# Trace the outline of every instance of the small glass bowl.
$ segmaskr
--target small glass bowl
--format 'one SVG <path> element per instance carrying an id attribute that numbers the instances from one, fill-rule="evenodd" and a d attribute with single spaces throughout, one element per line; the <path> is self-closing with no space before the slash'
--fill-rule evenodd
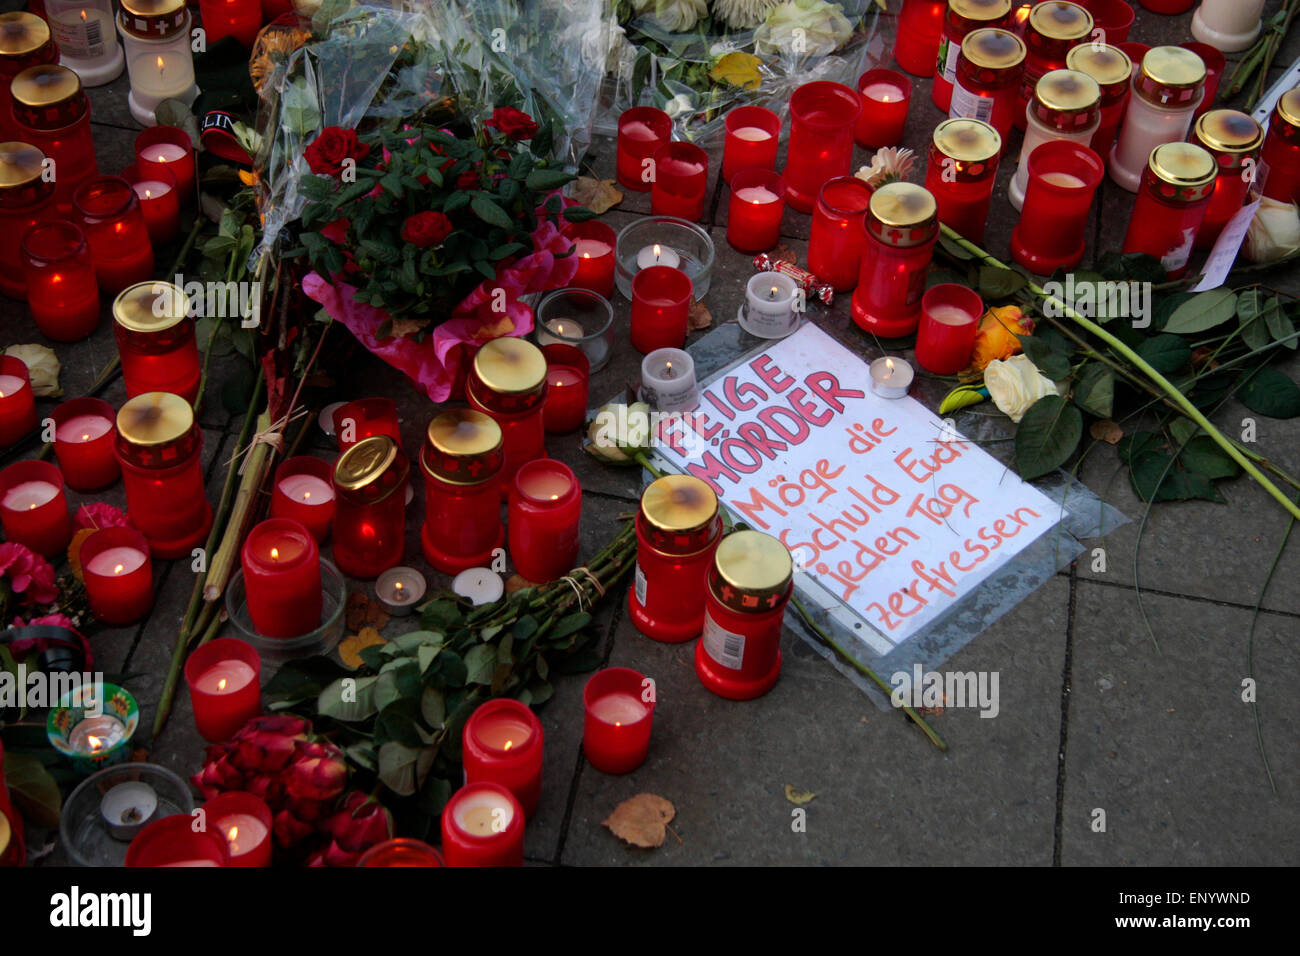
<path id="1" fill-rule="evenodd" d="M 192 812 L 194 804 L 188 783 L 166 768 L 152 763 L 128 763 L 106 768 L 88 777 L 75 788 L 63 805 L 59 827 L 61 840 L 73 865 L 91 867 L 123 867 L 130 838 L 113 836 L 101 811 L 102 798 L 117 784 L 130 782 L 143 783 L 152 789 L 157 798 L 156 808 L 149 820 Z M 149 821 L 140 822 L 141 829 Z"/>
<path id="2" fill-rule="evenodd" d="M 591 372 L 597 371 L 607 363 L 612 353 L 614 341 L 613 320 L 613 309 L 609 301 L 597 293 L 581 288 L 563 288 L 546 294 L 537 304 L 534 328 L 534 340 L 539 347 L 554 344 L 570 345 L 579 349 L 587 356 Z M 581 334 L 573 334 L 580 328 Z"/>
<path id="3" fill-rule="evenodd" d="M 256 648 L 266 659 L 285 660 L 329 653 L 342 637 L 344 628 L 344 613 L 346 601 L 346 582 L 340 571 L 330 562 L 322 558 L 320 562 L 322 583 L 322 623 L 316 630 L 294 638 L 272 638 L 259 634 L 253 626 L 248 610 L 242 569 L 236 571 L 227 587 L 225 600 L 228 617 L 241 638 Z"/>
<path id="4" fill-rule="evenodd" d="M 632 279 L 641 268 L 638 264 L 638 255 L 643 249 L 656 245 L 671 249 L 680 259 L 678 266 L 692 281 L 694 299 L 702 300 L 709 290 L 715 255 L 714 244 L 706 231 L 698 225 L 679 218 L 664 216 L 649 216 L 630 223 L 619 232 L 616 243 L 616 285 L 625 298 L 630 300 Z"/>
<path id="5" fill-rule="evenodd" d="M 55 708 L 48 713 L 46 723 L 47 738 L 52 747 L 69 761 L 76 772 L 88 774 L 107 766 L 125 762 L 130 751 L 130 741 L 140 721 L 138 704 L 132 694 L 124 688 L 110 683 L 80 684 L 61 696 Z M 72 737 L 81 722 L 109 718 L 115 720 L 122 727 L 122 736 L 115 742 L 92 753 L 73 746 Z"/>

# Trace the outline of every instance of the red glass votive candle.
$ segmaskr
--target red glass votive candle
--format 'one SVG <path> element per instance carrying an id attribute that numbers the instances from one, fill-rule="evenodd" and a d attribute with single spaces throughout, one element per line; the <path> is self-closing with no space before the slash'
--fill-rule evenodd
<path id="1" fill-rule="evenodd" d="M 1203 96 L 1193 113 L 1193 119 L 1202 115 L 1213 107 L 1226 62 L 1224 54 L 1212 45 L 1197 41 L 1192 41 L 1181 44 L 1182 48 L 1195 52 L 1204 63 L 1206 71 Z"/>
<path id="2" fill-rule="evenodd" d="M 798 87 L 790 98 L 791 126 L 784 175 L 789 205 L 801 212 L 811 212 L 821 187 L 828 179 L 850 173 L 855 125 L 862 109 L 861 99 L 855 91 L 842 84 L 826 81 L 815 81 Z"/>
<path id="3" fill-rule="evenodd" d="M 1087 75 L 1096 81 L 1101 91 L 1101 117 L 1099 125 L 1088 146 L 1101 157 L 1108 156 L 1123 118 L 1130 95 L 1133 64 L 1125 53 L 1117 46 L 1088 43 L 1072 48 L 1067 55 L 1067 67 Z"/>
<path id="4" fill-rule="evenodd" d="M 1282 95 L 1272 112 L 1260 158 L 1260 175 L 1263 195 L 1283 202 L 1300 202 L 1300 87 L 1296 87 Z"/>
<path id="5" fill-rule="evenodd" d="M 1184 13 L 1191 8 L 1195 0 L 1138 0 L 1142 7 L 1155 13 L 1166 15 L 1176 15 Z"/>
<path id="6" fill-rule="evenodd" d="M 120 476 L 120 468 L 114 453 L 116 412 L 110 404 L 98 398 L 88 396 L 70 400 L 57 406 L 51 416 L 55 426 L 54 453 L 67 485 L 77 492 L 89 492 L 106 488 L 116 483 Z"/>
<path id="7" fill-rule="evenodd" d="M 523 866 L 524 812 L 519 802 L 507 787 L 493 782 L 470 783 L 457 791 L 444 807 L 441 818 L 442 854 L 447 866 L 469 866 L 490 867 Z"/>
<path id="8" fill-rule="evenodd" d="M 276 471 L 269 512 L 272 518 L 289 518 L 301 523 L 319 544 L 329 536 L 335 509 L 335 497 L 332 483 L 333 465 L 325 460 L 311 456 L 296 456 L 281 462 Z"/>
<path id="9" fill-rule="evenodd" d="M 1007 29 L 985 28 L 970 32 L 963 40 L 957 62 L 954 87 L 949 110 L 949 117 L 977 119 L 991 124 L 1002 139 L 1004 150 L 1012 129 L 1017 109 L 1024 110 L 1019 101 L 1026 49 L 1022 40 Z"/>
<path id="10" fill-rule="evenodd" d="M 517 573 L 527 580 L 540 583 L 559 579 L 578 564 L 581 505 L 581 488 L 577 478 L 569 467 L 554 459 L 539 459 L 524 464 L 515 475 L 509 501 L 507 526 L 510 555 Z"/>
<path id="11" fill-rule="evenodd" d="M 633 587 L 628 592 L 629 613 L 638 630 L 652 639 L 675 643 L 695 639 L 702 631 L 707 571 L 722 530 L 716 495 L 705 481 L 690 475 L 667 475 L 652 482 L 643 493 L 636 521 L 637 553 Z"/>
<path id="12" fill-rule="evenodd" d="M 729 111 L 724 121 L 725 135 L 722 168 L 722 179 L 729 184 L 736 173 L 747 168 L 775 169 L 782 120 L 770 110 L 756 106 L 740 106 Z"/>
<path id="13" fill-rule="evenodd" d="M 769 250 L 779 242 L 781 224 L 785 206 L 785 185 L 781 175 L 769 169 L 751 168 L 738 171 L 731 181 L 728 212 L 727 241 L 738 250 L 749 254 Z"/>
<path id="14" fill-rule="evenodd" d="M 356 865 L 360 867 L 441 867 L 445 865 L 443 858 L 435 848 L 419 840 L 411 838 L 395 838 L 374 845 L 361 856 Z"/>
<path id="15" fill-rule="evenodd" d="M 13 138 L 39 148 L 53 164 L 55 205 L 62 217 L 73 213 L 73 196 L 80 185 L 98 174 L 94 142 L 91 130 L 90 105 L 78 75 L 66 66 L 47 64 L 28 68 L 14 77 L 12 88 L 12 116 L 17 128 Z"/>
<path id="16" fill-rule="evenodd" d="M 214 743 L 228 740 L 251 719 L 261 713 L 260 692 L 260 658 L 256 649 L 244 641 L 232 638 L 216 638 L 202 645 L 188 656 L 184 670 L 190 693 L 197 728 L 203 739 Z"/>
<path id="17" fill-rule="evenodd" d="M 489 566 L 495 552 L 504 544 L 505 530 L 501 520 L 499 476 L 504 460 L 502 429 L 491 416 L 474 409 L 452 409 L 441 412 L 429 424 L 420 458 L 425 490 L 425 518 L 421 536 L 423 553 L 431 565 L 445 574 L 454 575 L 471 568 Z"/>
<path id="18" fill-rule="evenodd" d="M 896 71 L 885 69 L 873 69 L 860 76 L 857 86 L 862 105 L 855 127 L 855 140 L 861 146 L 870 149 L 897 145 L 901 142 L 910 104 L 912 85 L 907 77 Z"/>
<path id="19" fill-rule="evenodd" d="M 153 577 L 148 540 L 134 528 L 111 527 L 99 530 L 87 537 L 81 547 L 80 558 L 88 602 L 94 615 L 105 624 L 119 626 L 135 622 L 145 617 L 154 605 Z"/>
<path id="20" fill-rule="evenodd" d="M 856 285 L 861 265 L 861 259 L 866 240 L 862 225 L 873 189 L 865 181 L 853 176 L 842 176 L 828 180 L 821 189 L 812 219 L 808 249 L 808 269 L 820 279 L 830 284 L 836 292 L 850 291 Z"/>
<path id="21" fill-rule="evenodd" d="M 10 88 L 13 78 L 31 66 L 58 63 L 60 52 L 47 23 L 33 4 L 32 12 L 16 11 L 0 13 L 0 34 L 4 35 L 0 47 L 0 142 L 16 140 L 17 128 L 10 109 L 12 97 Z"/>
<path id="22" fill-rule="evenodd" d="M 185 130 L 174 126 L 155 126 L 146 129 L 137 135 L 134 144 L 137 165 L 142 175 L 151 178 L 158 169 L 165 168 L 171 171 L 175 179 L 178 199 L 182 207 L 190 205 L 196 201 L 196 166 L 192 141 Z"/>
<path id="23" fill-rule="evenodd" d="M 147 174 L 142 173 L 138 163 L 127 166 L 121 175 L 134 188 L 152 242 L 156 245 L 171 241 L 180 234 L 180 209 L 175 177 L 171 169 L 164 165 L 158 165 Z"/>
<path id="24" fill-rule="evenodd" d="M 0 293 L 17 300 L 27 299 L 27 290 L 22 262 L 21 241 L 30 228 L 39 222 L 55 217 L 54 184 L 45 179 L 45 157 L 39 149 L 21 142 L 0 142 Z"/>
<path id="25" fill-rule="evenodd" d="M 781 669 L 780 635 L 785 607 L 793 591 L 793 563 L 787 547 L 778 539 L 754 530 L 732 532 L 721 540 L 709 571 L 703 636 L 696 646 L 695 663 L 697 676 L 708 690 L 730 700 L 747 700 L 763 695 L 775 685 Z"/>
<path id="26" fill-rule="evenodd" d="M 1162 144 L 1153 150 L 1144 173 L 1121 252 L 1144 252 L 1160 260 L 1170 279 L 1180 278 L 1186 273 L 1196 234 L 1206 214 L 1217 176 L 1217 166 L 1212 155 L 1196 144 L 1176 142 Z"/>
<path id="27" fill-rule="evenodd" d="M 682 271 L 676 268 L 656 265 L 641 269 L 632 279 L 631 343 L 642 355 L 665 347 L 682 348 L 687 332 L 689 308 L 693 290 L 691 279 Z"/>
<path id="28" fill-rule="evenodd" d="M 262 25 L 262 0 L 199 0 L 199 9 L 203 28 L 206 32 L 206 41 L 209 46 L 228 36 L 232 36 L 246 49 L 251 50 Z"/>
<path id="29" fill-rule="evenodd" d="M 672 132 L 672 121 L 666 112 L 653 107 L 638 106 L 624 111 L 619 118 L 617 141 L 617 177 L 619 184 L 631 190 L 642 192 L 650 191 L 652 183 L 656 177 L 653 159 L 658 150 L 669 142 Z"/>
<path id="30" fill-rule="evenodd" d="M 224 867 L 229 865 L 229 849 L 227 841 L 216 831 L 206 828 L 194 831 L 194 817 L 187 813 L 179 813 L 154 821 L 141 830 L 128 847 L 124 863 L 125 867 Z"/>
<path id="31" fill-rule="evenodd" d="M 66 221 L 46 221 L 32 226 L 22 239 L 21 252 L 28 302 L 34 322 L 43 335 L 56 341 L 70 342 L 85 338 L 97 329 L 100 316 L 100 296 L 89 245 L 76 225 Z"/>
<path id="32" fill-rule="evenodd" d="M 400 563 L 404 550 L 406 503 L 405 495 L 409 472 L 409 462 L 391 437 L 376 435 L 365 439 L 346 450 L 335 465 L 333 479 L 336 503 L 333 525 L 333 554 L 335 562 L 344 573 L 356 578 L 371 579 Z"/>
<path id="33" fill-rule="evenodd" d="M 607 224 L 593 220 L 569 225 L 565 232 L 574 242 L 574 255 L 577 261 L 577 271 L 570 283 L 571 287 L 586 289 L 607 298 L 612 295 L 615 281 L 615 262 L 616 232 Z"/>
<path id="34" fill-rule="evenodd" d="M 949 0 L 944 18 L 931 93 L 935 105 L 944 112 L 949 111 L 961 44 L 966 35 L 976 29 L 1006 27 L 1012 16 L 1012 0 Z"/>
<path id="35" fill-rule="evenodd" d="M 937 205 L 933 196 L 923 187 L 904 182 L 888 183 L 874 192 L 864 222 L 865 244 L 858 283 L 851 304 L 851 316 L 858 326 L 881 338 L 894 338 L 914 332 L 919 319 L 920 305 L 934 245 L 938 237 Z"/>
<path id="36" fill-rule="evenodd" d="M 1067 141 L 1052 141 L 1037 147 L 1027 159 L 1029 175 L 1024 207 L 1011 239 L 1011 251 L 1014 260 L 1039 275 L 1050 275 L 1057 269 L 1071 269 L 1082 261 L 1085 248 L 1085 229 L 1095 193 L 1106 168 L 1101 157 L 1088 147 Z"/>
<path id="37" fill-rule="evenodd" d="M 74 195 L 74 204 L 81 228 L 90 246 L 97 278 L 102 291 L 113 295 L 132 285 L 144 282 L 153 276 L 154 259 L 151 241 L 138 198 L 130 184 L 120 177 L 98 177 L 82 184 Z"/>
<path id="38" fill-rule="evenodd" d="M 1095 43 L 1117 45 L 1127 41 L 1135 18 L 1135 12 L 1132 6 L 1122 0 L 1081 0 L 1081 5 L 1091 13 L 1093 19 L 1094 27 L 1092 39 Z"/>
<path id="39" fill-rule="evenodd" d="M 948 225 L 964 237 L 978 244 L 982 243 L 1002 145 L 1000 136 L 990 124 L 975 119 L 949 119 L 940 123 L 933 133 L 925 184 L 937 203 L 939 221 Z"/>
<path id="40" fill-rule="evenodd" d="M 655 177 L 651 186 L 651 212 L 656 215 L 671 216 L 697 222 L 703 215 L 707 196 L 708 156 L 702 148 L 692 143 L 670 142 L 658 149 L 653 156 Z"/>
<path id="41" fill-rule="evenodd" d="M 1258 123 L 1248 114 L 1233 110 L 1219 109 L 1203 114 L 1195 123 L 1191 141 L 1205 149 L 1215 158 L 1218 170 L 1214 191 L 1203 222 L 1197 233 L 1195 247 L 1199 249 L 1211 249 L 1225 225 L 1241 208 L 1246 199 L 1250 184 L 1257 170 L 1256 161 L 1265 136 Z"/>
<path id="42" fill-rule="evenodd" d="M 293 638 L 309 633 L 320 626 L 322 613 L 320 550 L 315 539 L 304 525 L 290 518 L 269 518 L 255 526 L 245 539 L 241 552 L 241 559 L 248 610 L 253 626 L 261 636 L 276 638 Z"/>
<path id="43" fill-rule="evenodd" d="M 923 368 L 937 375 L 955 375 L 970 364 L 979 323 L 984 311 L 982 300 L 973 290 L 956 283 L 940 283 L 927 290 L 922 299 L 922 314 L 919 326 L 915 351 L 917 360 Z"/>
<path id="44" fill-rule="evenodd" d="M 168 392 L 180 396 L 192 404 L 197 397 L 201 381 L 201 367 L 195 332 L 195 322 L 189 315 L 189 299 L 180 287 L 168 282 L 146 281 L 127 287 L 116 298 L 113 305 L 114 333 L 122 368 L 123 379 L 128 397 L 151 392 Z"/>
<path id="45" fill-rule="evenodd" d="M 1130 59 L 1133 74 L 1136 75 L 1140 70 L 1140 66 L 1144 57 L 1151 49 L 1150 45 L 1133 41 L 1126 41 L 1115 46 Z"/>
<path id="46" fill-rule="evenodd" d="M 1084 7 L 1066 0 L 1045 0 L 1032 6 L 1024 34 L 1026 55 L 1019 98 L 1019 106 L 1014 116 L 1014 126 L 1023 130 L 1026 126 L 1025 111 L 1041 78 L 1051 71 L 1065 68 L 1068 51 L 1090 39 L 1093 29 L 1093 18 Z"/>
<path id="47" fill-rule="evenodd" d="M 382 396 L 351 401 L 336 408 L 333 414 L 335 433 L 341 451 L 346 450 L 364 439 L 377 435 L 389 436 L 401 448 L 400 426 L 395 401 Z"/>
<path id="48" fill-rule="evenodd" d="M 20 543 L 47 557 L 58 556 L 67 546 L 73 534 L 62 474 L 53 463 L 39 460 L 24 460 L 11 465 L 0 472 L 0 517 L 6 540 Z"/>
<path id="49" fill-rule="evenodd" d="M 619 774 L 631 772 L 643 764 L 648 753 L 652 729 L 655 700 L 651 682 L 637 671 L 623 667 L 612 667 L 599 671 L 590 678 L 584 688 L 584 722 L 583 751 L 591 765 L 604 773 Z"/>
<path id="50" fill-rule="evenodd" d="M 547 362 L 547 389 L 543 417 L 545 430 L 549 433 L 565 433 L 574 431 L 582 426 L 586 420 L 590 367 L 586 354 L 578 347 L 562 344 L 550 344 L 541 347 Z"/>
<path id="51" fill-rule="evenodd" d="M 919 77 L 929 77 L 934 75 L 942 32 L 947 0 L 904 0 L 898 17 L 894 56 L 899 65 L 909 73 Z"/>
<path id="52" fill-rule="evenodd" d="M 148 538 L 152 556 L 165 559 L 189 557 L 192 549 L 203 544 L 213 523 L 213 510 L 207 499 L 201 463 L 202 432 L 195 422 L 192 406 L 186 399 L 171 393 L 147 392 L 128 400 L 118 412 L 115 450 L 120 466 L 132 523 Z"/>
<path id="53" fill-rule="evenodd" d="M 515 699 L 499 698 L 482 703 L 466 721 L 463 731 L 463 757 L 466 783 L 491 782 L 507 787 L 519 801 L 525 817 L 531 817 L 535 811 L 540 797 L 544 742 L 543 730 L 539 720 L 528 706 Z"/>
<path id="54" fill-rule="evenodd" d="M 535 344 L 516 337 L 503 337 L 486 342 L 475 355 L 466 390 L 470 405 L 493 418 L 502 429 L 504 458 L 499 477 L 499 487 L 503 495 L 508 495 L 513 476 L 524 462 L 545 456 L 544 408 L 547 391 L 545 356 Z"/>
<path id="55" fill-rule="evenodd" d="M 229 854 L 228 867 L 265 867 L 271 865 L 272 847 L 272 814 L 265 801 L 250 792 L 226 791 L 206 802 L 202 809 L 206 826 L 216 831 L 227 843 Z"/>
<path id="56" fill-rule="evenodd" d="M 37 428 L 38 422 L 33 390 L 30 384 L 29 370 L 25 363 L 13 356 L 0 355 L 0 448 L 13 445 Z"/>

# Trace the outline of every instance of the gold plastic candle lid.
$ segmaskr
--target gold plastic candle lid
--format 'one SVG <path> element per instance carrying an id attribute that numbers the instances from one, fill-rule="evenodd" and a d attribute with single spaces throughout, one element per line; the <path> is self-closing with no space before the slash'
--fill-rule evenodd
<path id="1" fill-rule="evenodd" d="M 453 484 L 477 484 L 492 478 L 499 470 L 503 461 L 503 433 L 498 423 L 485 413 L 472 409 L 453 409 L 441 412 L 430 423 L 426 431 L 427 446 L 422 460 L 426 473 Z"/>
<path id="2" fill-rule="evenodd" d="M 345 451 L 335 465 L 334 480 L 344 490 L 355 491 L 365 487 L 380 478 L 396 458 L 398 451 L 397 445 L 390 436 L 376 435 L 362 440 Z"/>
<path id="3" fill-rule="evenodd" d="M 81 81 L 77 74 L 69 68 L 55 64 L 46 64 L 28 68 L 14 77 L 11 87 L 12 96 L 19 104 L 30 107 L 45 107 L 57 105 L 75 97 L 81 92 Z"/>
<path id="4" fill-rule="evenodd" d="M 1100 88 L 1095 80 L 1085 73 L 1074 70 L 1053 70 L 1045 74 L 1038 82 L 1035 89 L 1035 99 L 1048 109 L 1060 113 L 1080 113 L 1089 111 L 1096 107 L 1100 100 Z"/>
<path id="5" fill-rule="evenodd" d="M 1001 19 L 1010 13 L 1012 5 L 1010 0 L 949 0 L 949 11 L 959 17 L 967 20 L 978 21 L 992 21 Z"/>
<path id="6" fill-rule="evenodd" d="M 1115 46 L 1107 44 L 1100 45 L 1087 43 L 1072 48 L 1067 54 L 1066 63 L 1068 69 L 1084 73 L 1092 78 L 1103 87 L 1119 85 L 1127 88 L 1132 75 L 1132 63 L 1128 55 Z"/>
<path id="7" fill-rule="evenodd" d="M 1207 112 L 1197 119 L 1194 132 L 1197 140 L 1209 150 L 1220 153 L 1243 154 L 1255 151 L 1262 144 L 1264 133 L 1259 124 L 1249 114 L 1229 109 L 1215 109 Z"/>
<path id="8" fill-rule="evenodd" d="M 17 11 L 0 14 L 0 56 L 22 57 L 34 53 L 50 41 L 50 32 L 47 22 L 40 17 L 25 11 Z"/>
<path id="9" fill-rule="evenodd" d="M 113 304 L 113 315 L 117 324 L 130 331 L 145 333 L 157 333 L 172 328 L 186 318 L 188 311 L 188 298 L 181 288 L 171 283 L 156 280 L 142 282 L 129 286 L 118 295 Z"/>
<path id="10" fill-rule="evenodd" d="M 1026 56 L 1026 46 L 1020 38 L 1010 31 L 998 28 L 982 28 L 968 33 L 961 43 L 962 56 L 975 66 L 985 69 L 1006 69 L 1014 67 L 1023 62 Z"/>
<path id="11" fill-rule="evenodd" d="M 171 443 L 185 436 L 194 425 L 194 414 L 190 403 L 182 397 L 168 392 L 147 392 L 130 399 L 122 406 L 117 415 L 117 428 L 121 437 L 133 445 L 142 446 L 156 446 Z"/>
<path id="12" fill-rule="evenodd" d="M 121 8 L 118 15 L 118 24 L 123 31 L 139 38 L 158 40 L 171 36 L 187 27 L 189 16 L 185 0 L 121 0 Z"/>
<path id="13" fill-rule="evenodd" d="M 1093 17 L 1083 6 L 1062 0 L 1049 0 L 1033 6 L 1029 15 L 1028 25 L 1034 32 L 1047 39 L 1064 40 L 1076 40 L 1085 38 L 1093 31 Z"/>
<path id="14" fill-rule="evenodd" d="M 789 551 L 781 541 L 770 535 L 750 530 L 741 530 L 724 537 L 715 552 L 710 584 L 716 597 L 724 604 L 736 610 L 757 612 L 771 610 L 789 586 L 793 572 L 793 562 Z"/>
<path id="15" fill-rule="evenodd" d="M 130 15 L 138 17 L 165 17 L 175 14 L 184 8 L 187 0 L 120 0 L 122 9 Z"/>
<path id="16" fill-rule="evenodd" d="M 45 156 L 39 149 L 26 143 L 18 142 L 0 143 L 0 189 L 13 189 L 29 185 L 39 180 L 43 171 Z"/>
<path id="17" fill-rule="evenodd" d="M 1291 126 L 1300 128 L 1300 85 L 1284 93 L 1275 107 L 1274 116 L 1284 121 Z"/>
<path id="18" fill-rule="evenodd" d="M 895 182 L 887 184 L 873 192 L 869 206 L 873 218 L 882 225 L 888 227 L 910 228 L 924 225 L 936 215 L 936 203 L 931 193 L 923 187 L 907 182 Z"/>
<path id="19" fill-rule="evenodd" d="M 1151 172 L 1162 182 L 1180 189 L 1196 190 L 1214 182 L 1217 177 L 1217 165 L 1213 156 L 1203 148 L 1191 143 L 1173 142 L 1159 145 L 1151 152 L 1148 164 Z"/>
<path id="20" fill-rule="evenodd" d="M 1179 106 L 1189 103 L 1200 95 L 1206 78 L 1206 68 L 1203 60 L 1194 52 L 1178 46 L 1155 46 L 1145 54 L 1134 82 L 1134 91 L 1151 103 L 1167 107 Z"/>
<path id="21" fill-rule="evenodd" d="M 474 359 L 474 372 L 488 389 L 501 394 L 519 394 L 533 391 L 544 385 L 547 366 L 543 353 L 536 345 L 517 337 L 501 337 L 489 341 L 480 348 Z"/>
<path id="22" fill-rule="evenodd" d="M 691 532 L 702 528 L 711 523 L 718 510 L 717 496 L 705 481 L 690 475 L 667 475 L 654 481 L 645 489 L 641 499 L 641 512 L 654 528 L 668 532 Z"/>
<path id="23" fill-rule="evenodd" d="M 953 118 L 941 122 L 934 130 L 933 142 L 937 149 L 946 156 L 963 163 L 984 163 L 998 155 L 1001 149 L 1001 137 L 991 125 L 981 120 L 965 118 Z"/>

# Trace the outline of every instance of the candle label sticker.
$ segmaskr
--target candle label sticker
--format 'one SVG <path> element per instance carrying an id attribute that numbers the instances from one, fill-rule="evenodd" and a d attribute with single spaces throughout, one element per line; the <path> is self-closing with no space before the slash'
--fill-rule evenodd
<path id="1" fill-rule="evenodd" d="M 638 561 L 634 566 L 634 584 L 636 599 L 639 604 L 645 607 L 647 600 L 647 579 Z"/>
<path id="2" fill-rule="evenodd" d="M 718 664 L 731 669 L 740 670 L 744 662 L 745 642 L 744 635 L 730 631 L 717 624 L 706 609 L 704 619 L 702 639 L 705 652 Z"/>
<path id="3" fill-rule="evenodd" d="M 957 82 L 953 88 L 949 117 L 971 118 L 985 122 L 989 122 L 993 114 L 995 98 L 979 96 L 969 92 Z"/>

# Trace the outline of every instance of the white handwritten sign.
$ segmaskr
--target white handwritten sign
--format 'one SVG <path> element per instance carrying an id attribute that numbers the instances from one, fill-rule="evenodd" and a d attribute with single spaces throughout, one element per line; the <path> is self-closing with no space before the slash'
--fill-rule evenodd
<path id="1" fill-rule="evenodd" d="M 881 653 L 906 640 L 1058 522 L 1060 507 L 911 398 L 887 401 L 871 393 L 867 365 L 816 327 L 807 323 L 800 331 L 714 378 L 703 390 L 697 411 L 659 424 L 660 453 L 673 467 L 709 482 L 735 519 L 780 538 L 792 551 L 796 564 L 888 641 L 867 641 Z"/>

